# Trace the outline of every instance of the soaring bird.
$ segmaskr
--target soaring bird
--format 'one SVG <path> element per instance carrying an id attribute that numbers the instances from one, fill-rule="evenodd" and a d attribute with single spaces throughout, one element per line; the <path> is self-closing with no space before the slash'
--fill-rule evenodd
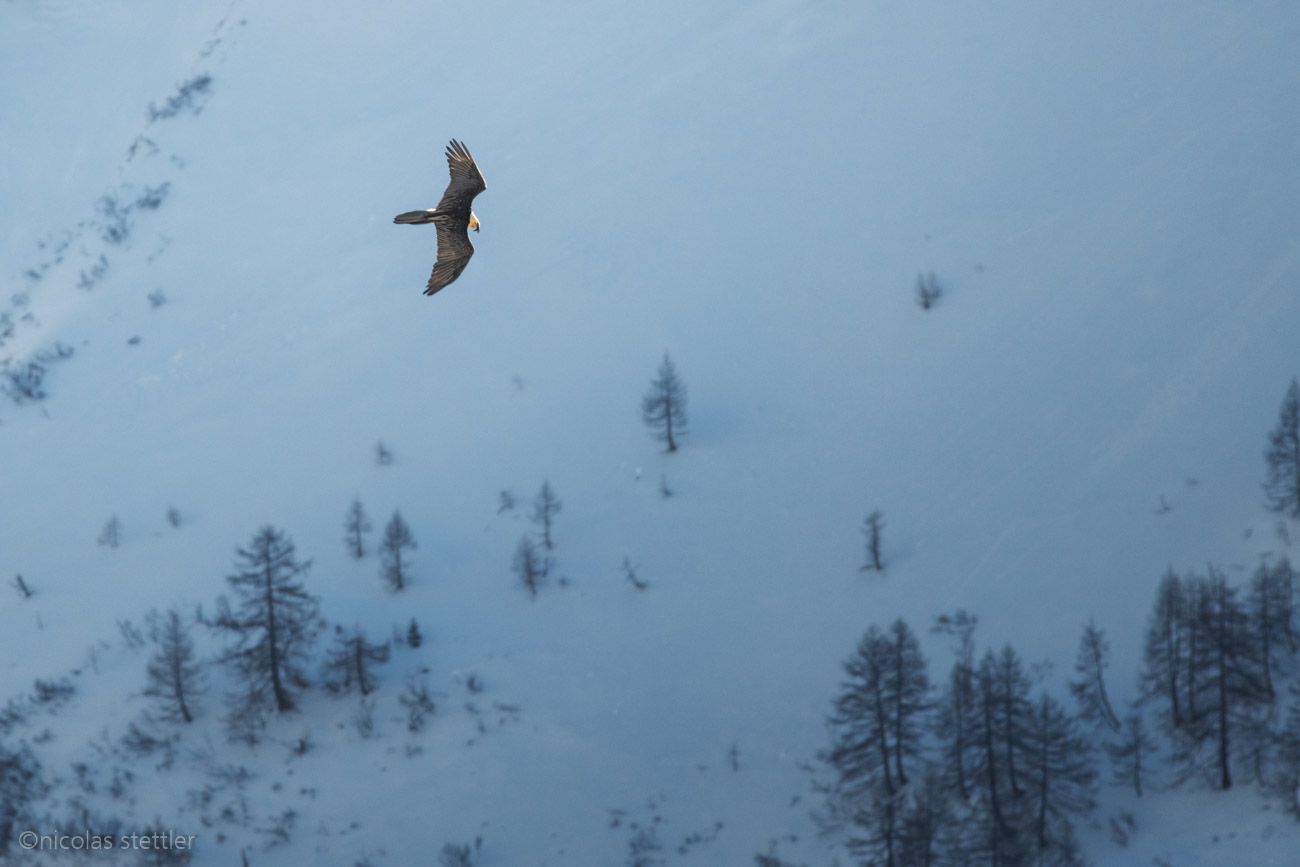
<path id="1" fill-rule="evenodd" d="M 411 211 L 397 215 L 393 222 L 399 224 L 435 224 L 437 236 L 437 258 L 424 294 L 431 295 L 458 279 L 475 251 L 468 238 L 468 229 L 479 232 L 479 222 L 471 207 L 473 199 L 487 188 L 485 182 L 472 156 L 462 143 L 453 138 L 446 149 L 450 177 L 450 181 L 438 205 L 432 209 Z"/>

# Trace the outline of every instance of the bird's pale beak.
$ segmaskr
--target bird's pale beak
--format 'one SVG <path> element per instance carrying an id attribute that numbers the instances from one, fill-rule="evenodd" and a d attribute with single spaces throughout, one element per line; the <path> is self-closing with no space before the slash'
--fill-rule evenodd
<path id="1" fill-rule="evenodd" d="M 471 211 L 468 227 L 477 233 L 480 232 L 480 226 L 478 218 Z"/>

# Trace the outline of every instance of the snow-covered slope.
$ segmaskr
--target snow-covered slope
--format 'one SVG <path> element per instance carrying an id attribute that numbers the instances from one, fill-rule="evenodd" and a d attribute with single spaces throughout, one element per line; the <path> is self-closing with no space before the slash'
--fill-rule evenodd
<path id="1" fill-rule="evenodd" d="M 816 837 L 808 775 L 843 658 L 866 627 L 903 616 L 922 632 L 933 615 L 962 606 L 980 615 L 980 638 L 1068 670 L 1080 624 L 1093 615 L 1112 637 L 1116 689 L 1131 692 L 1146 614 L 1161 571 L 1217 561 L 1242 570 L 1281 545 L 1261 504 L 1261 446 L 1286 384 L 1300 367 L 1299 13 L 1290 3 L 927 4 L 846 2 L 465 4 L 165 3 L 149 0 L 100 7 L 34 0 L 0 5 L 1 300 L 14 326 L 0 350 L 16 364 L 61 342 L 75 354 L 49 366 L 46 401 L 0 408 L 0 575 L 23 574 L 38 594 L 0 607 L 0 696 L 77 669 L 78 696 L 60 713 L 38 755 L 63 778 L 101 732 L 114 739 L 142 709 L 143 652 L 124 647 L 115 624 L 156 606 L 208 604 L 224 590 L 234 548 L 266 522 L 285 528 L 314 565 L 307 579 L 328 618 L 381 635 L 417 616 L 429 640 L 384 667 L 375 739 L 353 732 L 355 701 L 315 695 L 271 736 L 286 741 L 309 729 L 320 747 L 299 759 L 275 742 L 250 751 L 221 741 L 219 675 L 188 743 L 257 772 L 245 790 L 256 829 L 287 808 L 299 813 L 291 843 L 262 852 L 258 833 L 232 824 L 205 828 L 185 794 L 205 780 L 199 758 L 141 776 L 128 795 L 96 808 L 199 835 L 198 864 L 230 863 L 245 846 L 256 864 L 426 863 L 443 843 L 483 836 L 483 864 L 615 864 L 627 852 L 630 822 L 653 823 L 672 864 L 744 864 L 777 837 L 787 857 L 829 864 L 833 845 Z M 1129 851 L 1085 829 L 1090 855 L 1101 864 L 1164 855 L 1184 863 L 1265 863 L 1295 849 L 1296 830 L 1259 812 L 1255 794 L 1157 798 Z M 446 179 L 440 149 L 451 136 L 468 142 L 487 178 L 475 259 L 460 281 L 431 300 L 420 295 L 432 258 L 433 232 L 390 225 L 392 213 L 433 204 Z M 379 523 L 399 507 L 420 542 L 409 591 L 385 592 L 373 557 L 353 562 L 340 544 L 345 507 L 357 494 Z M 532 602 L 509 573 L 529 499 L 547 477 L 565 502 L 557 527 L 557 581 Z M 690 388 L 692 430 L 681 452 L 665 457 L 638 421 L 638 399 L 666 350 Z M 428 732 L 409 737 L 395 715 L 404 676 L 425 667 L 443 699 Z M 885 511 L 887 573 L 864 578 L 858 525 L 872 508 Z M 131 210 L 125 240 L 106 240 L 102 195 L 126 204 L 167 183 L 160 206 Z M 940 308 L 922 314 L 910 293 L 921 270 L 934 270 L 949 290 Z M 147 108 L 206 75 L 190 106 L 151 121 Z M 123 523 L 120 548 L 95 544 L 110 515 Z M 625 556 L 652 586 L 638 594 L 621 574 Z M 498 514 L 503 488 L 522 505 Z M 376 467 L 379 439 L 397 459 Z M 675 851 L 695 831 L 713 840 Z M 1107 791 L 1100 816 L 1125 800 Z"/>

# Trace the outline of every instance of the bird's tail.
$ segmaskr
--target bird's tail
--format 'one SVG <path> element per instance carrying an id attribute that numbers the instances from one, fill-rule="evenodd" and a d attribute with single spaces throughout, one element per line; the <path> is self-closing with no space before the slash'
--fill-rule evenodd
<path id="1" fill-rule="evenodd" d="M 393 222 L 399 224 L 421 224 L 433 222 L 434 218 L 432 212 L 425 210 L 418 210 L 403 213 L 395 216 Z"/>

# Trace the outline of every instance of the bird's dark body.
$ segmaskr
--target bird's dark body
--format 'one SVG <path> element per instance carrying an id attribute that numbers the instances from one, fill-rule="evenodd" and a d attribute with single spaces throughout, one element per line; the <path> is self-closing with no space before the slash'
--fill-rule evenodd
<path id="1" fill-rule="evenodd" d="M 467 265 L 474 251 L 468 237 L 474 198 L 487 187 L 469 151 L 458 141 L 452 140 L 446 150 L 451 179 L 437 207 L 433 209 L 407 212 L 397 215 L 393 223 L 415 225 L 432 223 L 436 227 L 438 247 L 437 259 L 425 291 L 426 295 L 432 295 L 458 278 Z"/>

